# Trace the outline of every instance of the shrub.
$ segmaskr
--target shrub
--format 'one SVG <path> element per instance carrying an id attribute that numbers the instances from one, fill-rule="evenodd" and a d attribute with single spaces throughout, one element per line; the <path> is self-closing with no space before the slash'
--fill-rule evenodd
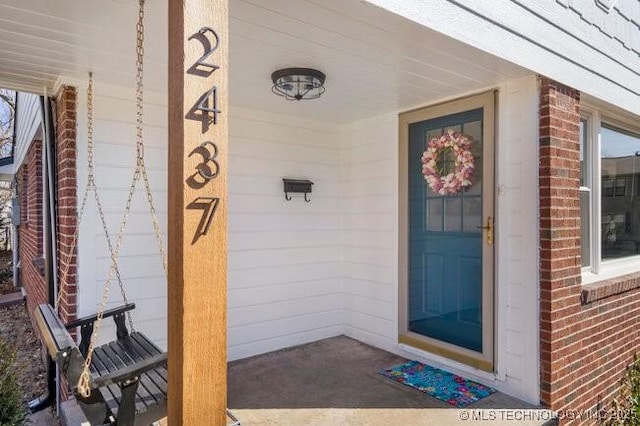
<path id="1" fill-rule="evenodd" d="M 15 352 L 7 343 L 0 339 L 0 426 L 16 426 L 25 424 L 26 415 L 26 409 L 22 399 L 22 392 L 19 386 L 14 372 L 15 368 L 14 364 Z"/>
<path id="2" fill-rule="evenodd" d="M 614 399 L 612 406 L 612 411 L 608 413 L 604 422 L 607 426 L 640 426 L 640 358 L 635 354 L 633 363 L 626 368 L 626 373 L 621 382 L 618 397 Z"/>

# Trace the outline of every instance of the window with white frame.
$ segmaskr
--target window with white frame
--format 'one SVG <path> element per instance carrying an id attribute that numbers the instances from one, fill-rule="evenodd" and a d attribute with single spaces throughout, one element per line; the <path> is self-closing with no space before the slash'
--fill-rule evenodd
<path id="1" fill-rule="evenodd" d="M 606 272 L 606 276 L 629 272 L 629 268 L 640 270 L 640 200 L 640 129 L 633 128 L 594 113 L 583 116 L 580 122 L 580 159 L 581 165 L 580 186 L 581 238 L 581 251 L 583 271 L 595 274 Z"/>
<path id="2" fill-rule="evenodd" d="M 581 166 L 580 183 L 580 201 L 581 223 L 581 250 L 582 266 L 587 267 L 591 265 L 591 240 L 590 236 L 591 222 L 591 186 L 591 172 L 589 151 L 588 147 L 589 133 L 589 122 L 586 118 L 580 119 L 580 162 Z"/>

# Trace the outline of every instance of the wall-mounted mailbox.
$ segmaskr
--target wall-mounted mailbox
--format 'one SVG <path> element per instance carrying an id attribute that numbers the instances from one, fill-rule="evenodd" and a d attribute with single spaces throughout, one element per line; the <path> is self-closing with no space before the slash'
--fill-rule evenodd
<path id="1" fill-rule="evenodd" d="M 309 180 L 295 179 L 283 178 L 284 186 L 285 198 L 288 202 L 291 198 L 290 193 L 303 193 L 306 202 L 312 201 L 306 196 L 312 192 L 312 188 L 313 182 Z"/>

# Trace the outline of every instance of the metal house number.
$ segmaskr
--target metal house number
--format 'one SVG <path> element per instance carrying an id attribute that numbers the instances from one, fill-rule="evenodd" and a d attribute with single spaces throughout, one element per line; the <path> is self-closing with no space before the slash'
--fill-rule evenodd
<path id="1" fill-rule="evenodd" d="M 196 172 L 192 177 L 200 176 L 202 180 L 199 184 L 203 186 L 211 180 L 217 177 L 220 171 L 220 165 L 217 160 L 218 148 L 216 144 L 210 141 L 205 141 L 192 151 L 189 155 L 190 158 L 193 155 L 198 155 L 202 157 L 202 161 L 196 166 Z"/>
<path id="2" fill-rule="evenodd" d="M 208 140 L 203 142 L 192 151 L 189 156 L 197 155 L 201 156 L 201 161 L 196 165 L 194 174 L 187 179 L 187 184 L 197 189 L 204 187 L 212 180 L 218 177 L 221 167 L 217 158 L 218 154 L 218 147 L 215 142 Z M 195 39 L 203 45 L 204 53 L 192 66 L 188 72 L 202 78 L 206 78 L 221 67 L 217 64 L 209 62 L 209 58 L 219 46 L 219 36 L 211 27 L 205 26 L 191 36 L 189 40 Z M 188 205 L 186 209 L 195 209 L 202 210 L 202 215 L 193 237 L 192 245 L 201 237 L 207 235 L 212 224 L 220 201 L 219 197 L 203 197 L 199 196 Z M 218 88 L 214 85 L 211 89 L 204 93 L 198 101 L 195 109 L 202 112 L 202 119 L 209 124 L 209 116 L 212 115 L 212 124 L 217 125 L 217 115 L 222 112 L 218 107 Z M 208 126 L 204 126 L 202 133 L 206 133 Z M 209 33 L 213 40 L 208 37 Z"/>
<path id="3" fill-rule="evenodd" d="M 219 44 L 219 38 L 216 32 L 212 28 L 205 26 L 200 29 L 197 33 L 190 37 L 190 39 L 196 38 L 202 42 L 205 49 L 205 52 L 199 59 L 196 63 L 197 66 L 202 66 L 211 68 L 212 72 L 219 68 L 219 66 L 215 64 L 206 62 L 207 58 L 218 48 Z M 212 34 L 215 40 L 215 44 L 212 45 L 206 37 L 206 33 L 210 32 Z M 205 39 L 208 43 L 208 47 L 206 44 Z"/>

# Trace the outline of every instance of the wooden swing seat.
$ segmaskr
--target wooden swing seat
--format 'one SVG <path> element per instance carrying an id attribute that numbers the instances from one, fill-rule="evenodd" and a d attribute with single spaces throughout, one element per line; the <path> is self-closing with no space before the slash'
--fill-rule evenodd
<path id="1" fill-rule="evenodd" d="M 52 307 L 47 304 L 38 305 L 34 313 L 36 322 L 46 345 L 50 357 L 56 362 L 91 424 L 124 425 L 148 425 L 166 416 L 167 386 L 167 354 L 163 352 L 141 332 L 129 333 L 125 321 L 125 313 L 136 308 L 134 303 L 105 311 L 103 317 L 112 317 L 116 325 L 116 340 L 94 348 L 91 364 L 91 395 L 87 399 L 78 394 L 77 385 L 84 363 L 94 325 L 97 319 L 97 315 L 81 318 L 64 325 Z M 69 334 L 69 330 L 80 327 L 81 342 L 78 346 Z"/>

